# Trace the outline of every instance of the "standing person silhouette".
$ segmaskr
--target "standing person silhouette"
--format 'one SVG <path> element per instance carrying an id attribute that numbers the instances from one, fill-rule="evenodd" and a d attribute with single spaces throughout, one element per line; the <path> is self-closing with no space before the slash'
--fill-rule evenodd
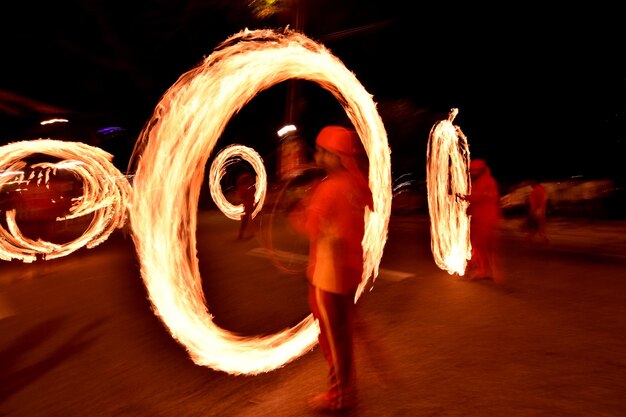
<path id="1" fill-rule="evenodd" d="M 327 126 L 320 131 L 316 139 L 315 163 L 326 171 L 327 175 L 315 185 L 313 190 L 288 216 L 295 229 L 309 237 L 309 261 L 306 274 L 309 282 L 308 297 L 310 308 L 320 327 L 318 341 L 329 367 L 329 385 L 328 390 L 312 398 L 308 404 L 316 411 L 340 411 L 354 406 L 356 402 L 356 376 L 354 367 L 353 338 L 355 314 L 355 295 L 363 273 L 363 254 L 362 241 L 364 234 L 364 218 L 366 207 L 373 207 L 372 196 L 364 169 L 366 158 L 360 139 L 354 130 L 338 126 Z"/>
<path id="2" fill-rule="evenodd" d="M 247 172 L 242 174 L 237 178 L 236 185 L 236 194 L 243 205 L 244 211 L 240 220 L 240 226 L 238 236 L 239 241 L 248 237 L 252 237 L 255 233 L 247 233 L 251 223 L 252 215 L 256 207 L 255 196 L 256 189 L 255 186 L 255 176 Z"/>
<path id="3" fill-rule="evenodd" d="M 470 162 L 471 194 L 460 197 L 469 202 L 468 212 L 470 216 L 470 241 L 472 248 L 471 260 L 469 267 L 469 276 L 470 280 L 490 279 L 496 283 L 503 283 L 503 279 L 496 270 L 495 259 L 496 233 L 498 224 L 501 218 L 499 188 L 496 181 L 491 174 L 491 170 L 483 159 L 475 159 Z"/>
<path id="4" fill-rule="evenodd" d="M 531 191 L 529 195 L 529 209 L 527 221 L 527 240 L 532 241 L 535 236 L 537 236 L 542 239 L 544 243 L 548 243 L 549 239 L 546 234 L 546 217 L 548 197 L 545 189 L 542 184 L 535 180 L 531 180 Z"/>

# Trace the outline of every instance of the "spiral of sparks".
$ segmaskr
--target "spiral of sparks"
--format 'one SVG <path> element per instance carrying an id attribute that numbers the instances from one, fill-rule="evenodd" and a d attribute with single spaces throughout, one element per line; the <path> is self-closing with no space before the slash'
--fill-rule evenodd
<path id="1" fill-rule="evenodd" d="M 123 226 L 127 218 L 127 206 L 131 191 L 130 183 L 111 162 L 113 157 L 102 149 L 82 143 L 48 139 L 39 139 L 15 142 L 0 147 L 0 169 L 3 173 L 0 177 L 0 190 L 4 185 L 15 184 L 27 185 L 32 181 L 46 181 L 60 169 L 67 171 L 83 182 L 83 195 L 73 199 L 68 215 L 58 217 L 55 221 L 62 221 L 87 215 L 93 213 L 93 218 L 84 233 L 75 240 L 62 244 L 30 239 L 22 234 L 16 222 L 16 213 L 14 209 L 6 211 L 7 230 L 0 226 L 0 258 L 5 260 L 18 259 L 24 262 L 33 262 L 38 254 L 47 260 L 65 256 L 84 246 L 92 248 L 105 241 L 114 230 Z M 62 160 L 58 162 L 41 162 L 30 166 L 40 172 L 37 178 L 25 178 L 22 169 L 28 165 L 23 159 L 34 154 L 41 154 Z"/>
<path id="2" fill-rule="evenodd" d="M 267 175 L 261 156 L 253 149 L 242 145 L 234 144 L 228 146 L 219 152 L 211 165 L 209 176 L 209 182 L 210 192 L 213 200 L 217 206 L 229 219 L 236 220 L 240 220 L 244 212 L 243 204 L 232 205 L 223 194 L 221 186 L 221 180 L 225 173 L 227 166 L 241 159 L 250 163 L 256 173 L 255 196 L 256 207 L 251 216 L 253 218 L 257 215 L 262 208 L 265 199 L 267 187 Z"/>
<path id="3" fill-rule="evenodd" d="M 196 253 L 197 209 L 203 173 L 209 156 L 229 120 L 260 91 L 291 78 L 298 78 L 315 82 L 333 94 L 341 103 L 356 129 L 370 158 L 369 180 L 374 200 L 374 211 L 365 214 L 364 273 L 358 297 L 367 281 L 376 277 L 386 237 L 391 207 L 391 183 L 390 152 L 384 127 L 372 98 L 348 69 L 323 46 L 292 30 L 280 32 L 269 30 L 244 30 L 227 39 L 197 67 L 182 75 L 175 84 L 166 91 L 138 139 L 131 161 L 138 160 L 133 186 L 134 200 L 130 208 L 132 233 L 141 266 L 141 274 L 156 312 L 177 341 L 184 345 L 195 363 L 233 374 L 255 374 L 272 370 L 285 364 L 307 352 L 316 344 L 319 327 L 310 314 L 294 327 L 269 336 L 243 337 L 216 326 L 204 301 Z"/>
<path id="4" fill-rule="evenodd" d="M 469 179 L 469 150 L 467 140 L 459 128 L 451 123 L 459 110 L 452 109 L 449 119 L 436 123 L 430 131 L 427 149 L 427 183 L 431 236 L 431 248 L 436 264 L 451 275 L 456 273 L 463 277 L 468 261 L 471 257 L 471 247 L 469 237 L 469 219 L 467 213 L 468 203 L 456 196 L 469 194 L 471 187 Z"/>

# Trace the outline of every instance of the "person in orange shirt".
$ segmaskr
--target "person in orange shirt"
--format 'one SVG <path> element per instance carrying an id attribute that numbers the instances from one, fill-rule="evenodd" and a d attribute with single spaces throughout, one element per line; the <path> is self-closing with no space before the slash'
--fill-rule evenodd
<path id="1" fill-rule="evenodd" d="M 469 268 L 469 278 L 474 280 L 481 279 L 490 279 L 497 283 L 502 283 L 503 279 L 496 270 L 495 259 L 496 231 L 501 218 L 499 187 L 491 172 L 490 168 L 483 159 L 475 159 L 470 162 L 471 193 L 462 198 L 469 202 L 468 213 L 470 220 L 470 241 L 472 248 L 471 258 Z"/>
<path id="2" fill-rule="evenodd" d="M 531 180 L 531 185 L 532 189 L 529 195 L 529 209 L 527 221 L 527 240 L 532 241 L 535 236 L 540 237 L 544 243 L 548 243 L 549 239 L 546 234 L 546 213 L 548 197 L 545 189 L 542 184 L 535 180 Z"/>
<path id="3" fill-rule="evenodd" d="M 247 172 L 242 174 L 237 178 L 236 185 L 236 194 L 243 205 L 244 211 L 240 220 L 240 226 L 238 236 L 239 241 L 247 237 L 252 237 L 254 233 L 247 234 L 251 224 L 252 214 L 256 208 L 255 195 L 256 190 L 255 185 L 255 176 Z"/>
<path id="4" fill-rule="evenodd" d="M 356 131 L 340 126 L 327 126 L 320 131 L 316 139 L 315 163 L 326 171 L 327 175 L 315 185 L 312 192 L 288 215 L 295 229 L 309 237 L 309 261 L 306 273 L 309 284 L 308 297 L 311 310 L 320 327 L 318 341 L 329 367 L 329 387 L 327 391 L 310 399 L 310 406 L 317 411 L 340 411 L 353 406 L 356 401 L 355 374 L 353 352 L 353 337 L 355 313 L 355 295 L 363 274 L 363 254 L 362 241 L 364 234 L 364 218 L 366 207 L 374 207 L 364 167 L 367 159 Z"/>

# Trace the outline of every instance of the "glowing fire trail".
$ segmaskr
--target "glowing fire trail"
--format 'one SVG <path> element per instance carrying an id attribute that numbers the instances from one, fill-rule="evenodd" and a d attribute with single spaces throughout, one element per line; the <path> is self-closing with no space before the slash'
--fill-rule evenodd
<path id="1" fill-rule="evenodd" d="M 471 184 L 469 178 L 469 150 L 467 140 L 459 128 L 451 123 L 459 110 L 452 108 L 448 120 L 441 121 L 434 125 L 430 132 L 427 150 L 427 183 L 429 212 L 431 219 L 431 248 L 436 264 L 442 269 L 447 271 L 451 274 L 456 273 L 463 277 L 467 264 L 467 260 L 471 258 L 471 247 L 469 239 L 469 219 L 466 213 L 468 203 L 455 196 L 469 194 L 471 190 Z"/>
<path id="2" fill-rule="evenodd" d="M 41 254 L 46 260 L 65 256 L 84 246 L 92 248 L 105 241 L 114 230 L 123 226 L 127 217 L 127 204 L 131 191 L 130 185 L 125 177 L 111 163 L 113 156 L 101 149 L 81 143 L 49 139 L 39 139 L 11 143 L 0 147 L 0 168 L 7 172 L 16 172 L 15 176 L 7 175 L 0 176 L 0 187 L 14 183 L 27 185 L 32 181 L 36 181 L 40 186 L 47 185 L 51 174 L 55 175 L 58 169 L 66 170 L 83 181 L 83 195 L 73 200 L 68 215 L 58 217 L 55 221 L 62 221 L 87 215 L 93 214 L 92 220 L 84 233 L 75 240 L 62 244 L 30 239 L 22 234 L 16 222 L 16 213 L 14 209 L 6 212 L 7 230 L 0 226 L 0 258 L 6 260 L 19 259 L 26 263 L 36 260 L 36 255 Z M 39 170 L 36 180 L 33 173 L 27 180 L 20 172 L 27 164 L 22 159 L 34 154 L 46 155 L 62 160 L 56 163 L 46 162 L 33 164 L 32 168 Z"/>
<path id="3" fill-rule="evenodd" d="M 229 218 L 235 220 L 240 220 L 244 212 L 243 204 L 233 205 L 224 197 L 221 187 L 221 180 L 226 171 L 227 166 L 241 159 L 250 163 L 256 173 L 255 194 L 255 202 L 258 204 L 252 214 L 252 219 L 256 216 L 262 208 L 265 199 L 267 187 L 267 176 L 261 156 L 254 150 L 243 145 L 233 144 L 223 149 L 216 157 L 211 165 L 209 177 L 210 181 L 209 185 L 212 198 L 220 210 Z"/>
<path id="4" fill-rule="evenodd" d="M 368 280 L 376 277 L 386 237 L 391 205 L 391 185 L 390 152 L 383 123 L 370 96 L 350 71 L 324 47 L 298 33 L 286 29 L 282 34 L 271 30 L 243 31 L 230 37 L 197 67 L 186 73 L 164 94 L 151 119 L 141 133 L 130 162 L 138 161 L 133 187 L 135 198 L 130 208 L 132 230 L 141 265 L 141 274 L 157 314 L 177 341 L 184 345 L 195 363 L 234 374 L 253 374 L 270 371 L 300 356 L 315 345 L 319 329 L 311 314 L 293 328 L 269 336 L 243 337 L 218 327 L 213 322 L 204 300 L 196 253 L 197 206 L 206 162 L 228 121 L 236 113 L 260 91 L 291 78 L 298 78 L 315 82 L 333 94 L 341 103 L 364 143 L 365 149 L 370 157 L 370 185 L 374 198 L 374 211 L 366 214 L 366 229 L 363 244 L 365 253 L 363 282 L 358 297 Z"/>

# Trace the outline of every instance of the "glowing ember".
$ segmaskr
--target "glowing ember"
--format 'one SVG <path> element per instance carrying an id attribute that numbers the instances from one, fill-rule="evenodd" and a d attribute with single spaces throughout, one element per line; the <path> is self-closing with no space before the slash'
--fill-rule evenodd
<path id="1" fill-rule="evenodd" d="M 267 177 L 263 161 L 259 154 L 251 148 L 241 145 L 234 144 L 229 146 L 224 149 L 217 155 L 212 164 L 210 170 L 210 189 L 211 195 L 218 208 L 229 218 L 235 220 L 240 220 L 244 212 L 243 204 L 233 205 L 224 197 L 221 187 L 221 180 L 226 171 L 226 167 L 233 163 L 243 160 L 249 162 L 252 166 L 256 174 L 255 193 L 255 202 L 258 204 L 252 214 L 253 219 L 261 209 L 265 200 L 267 185 Z"/>
<path id="2" fill-rule="evenodd" d="M 391 205 L 391 185 L 390 152 L 383 123 L 370 96 L 350 71 L 324 47 L 298 33 L 287 30 L 281 34 L 270 30 L 244 31 L 230 37 L 198 66 L 185 74 L 164 94 L 151 119 L 140 135 L 131 162 L 138 161 L 133 187 L 135 198 L 130 208 L 132 230 L 141 265 L 141 274 L 156 312 L 176 340 L 185 346 L 195 363 L 234 374 L 253 374 L 270 371 L 300 356 L 315 345 L 319 329 L 311 314 L 293 328 L 269 336 L 243 337 L 215 326 L 204 300 L 196 253 L 197 206 L 205 167 L 209 156 L 229 120 L 260 91 L 292 78 L 314 81 L 333 94 L 341 102 L 363 141 L 370 160 L 370 185 L 374 198 L 375 211 L 366 213 L 366 225 L 364 241 L 364 276 L 358 297 L 368 280 L 376 277 L 386 237 Z"/>
<path id="3" fill-rule="evenodd" d="M 430 132 L 427 151 L 427 183 L 429 212 L 431 219 L 431 248 L 436 264 L 442 269 L 447 271 L 451 274 L 456 273 L 463 277 L 467 264 L 467 260 L 471 258 L 471 247 L 469 237 L 469 219 L 466 213 L 468 203 L 455 196 L 469 194 L 471 187 L 469 176 L 469 152 L 467 140 L 460 129 L 451 123 L 459 110 L 453 108 L 448 119 L 441 121 L 434 125 Z"/>
<path id="4" fill-rule="evenodd" d="M 55 175 L 60 168 L 83 180 L 83 195 L 74 199 L 67 215 L 57 217 L 55 221 L 62 221 L 87 215 L 93 213 L 93 218 L 85 232 L 75 240 L 62 244 L 30 239 L 24 236 L 17 225 L 15 209 L 6 210 L 6 220 L 8 231 L 0 225 L 0 258 L 6 260 L 19 259 L 25 262 L 33 262 L 40 253 L 44 259 L 58 258 L 69 254 L 84 246 L 92 248 L 105 241 L 114 230 L 123 226 L 126 220 L 127 203 L 131 190 L 128 180 L 111 164 L 112 156 L 101 149 L 81 143 L 47 139 L 40 139 L 12 143 L 0 147 L 0 171 L 4 171 L 0 178 L 0 187 L 14 185 L 19 190 L 30 186 L 47 187 L 50 179 L 50 175 Z M 31 165 L 33 170 L 29 178 L 24 178 L 23 168 L 28 165 L 23 159 L 34 154 L 41 154 L 62 160 L 56 163 L 44 162 Z"/>

